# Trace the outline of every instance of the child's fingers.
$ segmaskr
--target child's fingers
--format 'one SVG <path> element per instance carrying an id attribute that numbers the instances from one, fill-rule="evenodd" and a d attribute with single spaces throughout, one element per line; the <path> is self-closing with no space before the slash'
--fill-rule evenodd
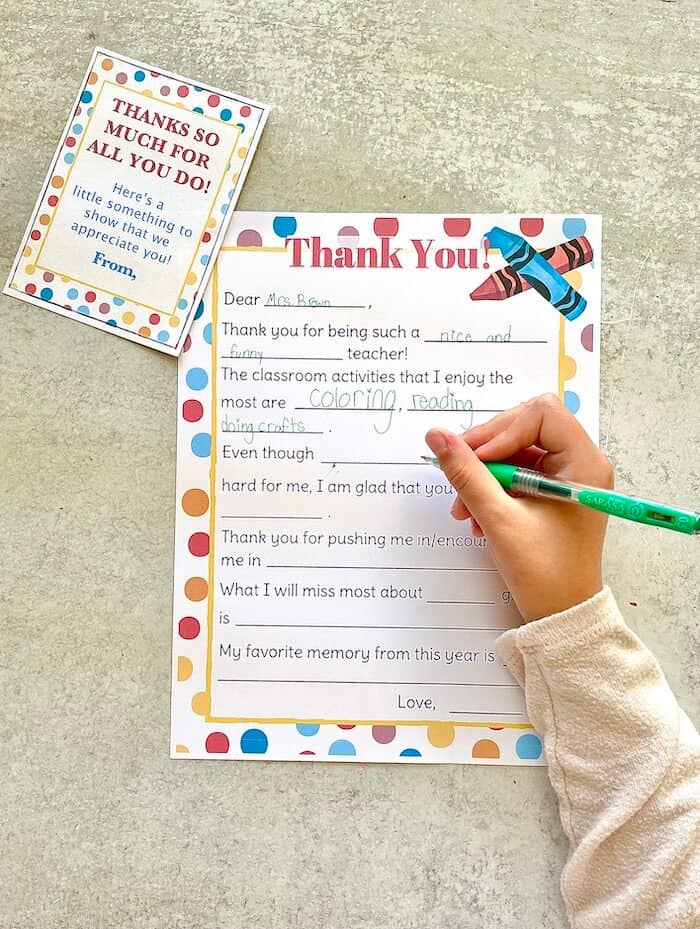
<path id="1" fill-rule="evenodd" d="M 471 513 L 458 495 L 451 506 L 450 513 L 455 520 L 462 521 L 471 518 Z"/>
<path id="2" fill-rule="evenodd" d="M 501 460 L 514 455 L 533 444 L 555 454 L 564 453 L 580 453 L 581 449 L 596 448 L 581 425 L 554 395 L 544 395 L 523 409 L 504 430 L 479 447 L 479 457 L 485 460 Z"/>
<path id="3" fill-rule="evenodd" d="M 462 436 L 467 443 L 474 449 L 488 441 L 501 432 L 521 413 L 527 404 L 523 403 L 515 407 L 500 413 L 490 419 L 486 422 L 465 431 Z"/>

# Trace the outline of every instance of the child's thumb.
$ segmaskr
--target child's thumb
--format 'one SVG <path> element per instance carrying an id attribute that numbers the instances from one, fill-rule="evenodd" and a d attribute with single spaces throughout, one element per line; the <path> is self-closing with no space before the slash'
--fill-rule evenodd
<path id="1" fill-rule="evenodd" d="M 487 533 L 504 512 L 509 500 L 507 494 L 465 441 L 460 437 L 441 429 L 431 429 L 426 436 L 426 442 L 438 459 L 443 472 L 465 505 L 477 521 Z"/>

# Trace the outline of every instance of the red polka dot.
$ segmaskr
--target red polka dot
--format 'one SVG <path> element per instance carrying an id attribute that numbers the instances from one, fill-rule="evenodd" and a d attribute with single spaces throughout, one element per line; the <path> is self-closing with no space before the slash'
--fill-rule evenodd
<path id="1" fill-rule="evenodd" d="M 536 236 L 540 234 L 544 227 L 544 220 L 541 218 L 522 218 L 519 223 L 521 232 L 527 236 Z"/>
<path id="2" fill-rule="evenodd" d="M 342 730 L 350 730 L 354 728 L 355 728 L 355 724 L 338 724 L 338 728 Z"/>
<path id="3" fill-rule="evenodd" d="M 180 85 L 177 90 L 177 95 L 182 98 L 188 97 L 189 92 L 189 88 L 184 85 Z"/>
<path id="4" fill-rule="evenodd" d="M 207 243 L 211 240 L 211 236 L 209 232 L 205 232 L 202 237 L 202 242 Z"/>
<path id="5" fill-rule="evenodd" d="M 243 117 L 247 117 L 249 116 L 251 112 L 251 108 L 247 105 L 243 105 L 240 109 L 240 115 Z"/>
<path id="6" fill-rule="evenodd" d="M 149 322 L 153 325 L 157 325 L 160 321 L 160 317 L 157 313 L 152 313 L 149 317 Z"/>
<path id="7" fill-rule="evenodd" d="M 156 77 L 158 77 L 159 76 L 159 72 L 155 71 L 150 71 L 151 76 Z"/>
<path id="8" fill-rule="evenodd" d="M 96 298 L 96 293 L 93 291 L 87 291 L 85 294 L 85 298 L 86 302 L 91 303 L 95 302 Z"/>
<path id="9" fill-rule="evenodd" d="M 41 236 L 41 232 L 40 231 L 35 229 L 36 230 L 32 230 L 30 238 L 35 241 L 39 240 Z"/>
<path id="10" fill-rule="evenodd" d="M 32 283 L 28 283 L 30 284 L 25 285 L 25 292 L 30 295 L 31 295 L 35 294 L 36 290 L 36 285 Z"/>
<path id="11" fill-rule="evenodd" d="M 377 236 L 384 237 L 388 237 L 395 236 L 399 230 L 399 223 L 397 218 L 393 217 L 377 217 L 374 221 L 374 231 Z"/>
<path id="12" fill-rule="evenodd" d="M 380 744 L 388 744 L 392 742 L 396 734 L 396 726 L 378 725 L 372 726 L 372 736 L 375 741 Z"/>
<path id="13" fill-rule="evenodd" d="M 47 202 L 49 206 L 54 207 L 57 205 L 58 201 L 58 197 L 56 195 L 52 195 L 48 197 Z"/>
<path id="14" fill-rule="evenodd" d="M 203 417 L 203 407 L 200 401 L 193 399 L 184 402 L 182 411 L 184 419 L 188 422 L 197 422 Z"/>
<path id="15" fill-rule="evenodd" d="M 43 280 L 48 283 L 52 282 L 54 279 L 54 274 L 48 271 L 43 273 Z"/>
<path id="16" fill-rule="evenodd" d="M 170 88 L 168 85 L 164 85 L 160 88 L 160 92 L 162 96 L 168 96 L 170 93 Z"/>
<path id="17" fill-rule="evenodd" d="M 212 732 L 207 737 L 205 743 L 206 752 L 211 753 L 224 754 L 228 752 L 230 745 L 229 740 L 225 733 L 219 732 Z"/>
<path id="18" fill-rule="evenodd" d="M 183 352 L 187 352 L 191 346 L 191 336 L 188 334 L 185 339 L 183 346 Z"/>
<path id="19" fill-rule="evenodd" d="M 70 148 L 74 147 L 76 143 L 76 139 L 73 137 L 68 137 L 65 142 L 66 147 Z"/>
<path id="20" fill-rule="evenodd" d="M 119 72 L 116 76 L 115 80 L 118 84 L 122 85 L 126 83 L 127 81 L 127 77 L 126 73 L 122 72 Z"/>
<path id="21" fill-rule="evenodd" d="M 315 756 L 316 752 L 309 750 L 305 750 L 301 752 L 300 751 L 300 756 Z"/>
<path id="22" fill-rule="evenodd" d="M 203 557 L 209 555 L 209 534 L 202 532 L 198 532 L 191 535 L 188 543 L 188 547 L 191 554 L 197 557 Z"/>
<path id="23" fill-rule="evenodd" d="M 188 640 L 196 639 L 200 632 L 200 622 L 194 617 L 188 616 L 180 619 L 178 626 L 178 631 L 181 638 Z"/>
<path id="24" fill-rule="evenodd" d="M 208 101 L 209 106 L 214 107 L 218 107 L 220 101 L 220 97 L 216 94 L 212 94 L 208 96 Z"/>
<path id="25" fill-rule="evenodd" d="M 110 305 L 107 303 L 101 303 L 99 306 L 99 312 L 103 314 L 108 314 L 110 311 Z"/>
<path id="26" fill-rule="evenodd" d="M 469 233 L 471 226 L 471 218 L 444 218 L 443 223 L 443 227 L 446 234 L 451 237 L 464 237 Z"/>

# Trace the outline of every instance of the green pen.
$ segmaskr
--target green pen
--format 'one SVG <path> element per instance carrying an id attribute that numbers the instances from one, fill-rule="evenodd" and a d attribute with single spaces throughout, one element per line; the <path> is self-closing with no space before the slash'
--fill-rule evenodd
<path id="1" fill-rule="evenodd" d="M 647 525 L 657 526 L 692 535 L 700 533 L 700 513 L 621 494 L 615 491 L 560 480 L 532 470 L 505 463 L 485 462 L 486 467 L 504 488 L 522 495 L 547 498 L 579 504 L 607 514 Z M 432 456 L 422 456 L 423 460 L 441 468 L 438 459 Z"/>

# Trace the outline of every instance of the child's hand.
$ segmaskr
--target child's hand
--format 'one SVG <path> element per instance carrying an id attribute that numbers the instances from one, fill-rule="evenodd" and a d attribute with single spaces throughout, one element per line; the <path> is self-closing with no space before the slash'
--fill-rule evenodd
<path id="1" fill-rule="evenodd" d="M 456 519 L 473 518 L 475 532 L 482 530 L 489 543 L 491 554 L 525 621 L 536 619 L 568 608 L 598 593 L 602 587 L 602 552 L 607 516 L 583 507 L 544 499 L 512 498 L 479 461 L 509 461 L 569 480 L 611 489 L 613 482 L 613 467 L 576 420 L 553 394 L 536 398 L 458 436 L 441 429 L 432 429 L 425 438 L 458 495 L 451 512 Z"/>

